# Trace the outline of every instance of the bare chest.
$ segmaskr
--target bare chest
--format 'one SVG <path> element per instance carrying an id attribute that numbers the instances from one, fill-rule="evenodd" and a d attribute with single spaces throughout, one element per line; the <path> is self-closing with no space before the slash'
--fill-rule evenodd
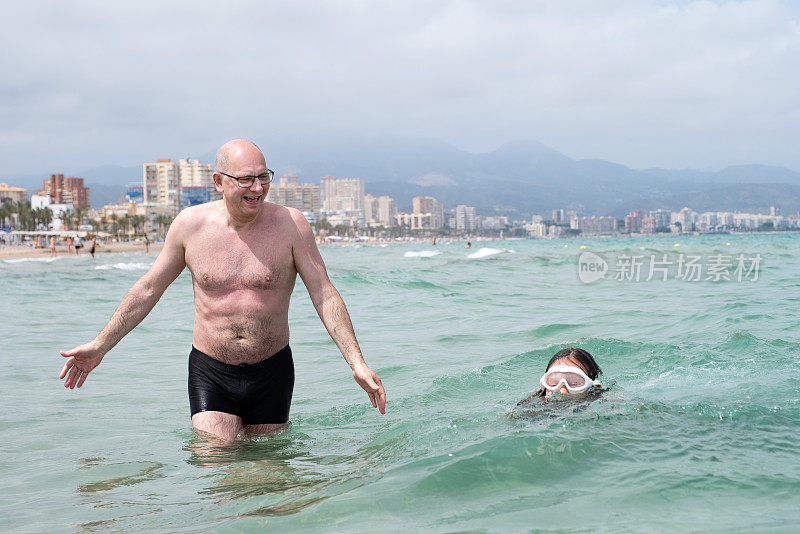
<path id="1" fill-rule="evenodd" d="M 242 239 L 235 235 L 226 235 L 208 235 L 198 239 L 186 251 L 187 265 L 197 286 L 207 292 L 244 290 L 257 290 L 266 291 L 293 287 L 296 274 L 293 262 L 290 244 L 273 235 L 268 234 L 254 238 Z"/>

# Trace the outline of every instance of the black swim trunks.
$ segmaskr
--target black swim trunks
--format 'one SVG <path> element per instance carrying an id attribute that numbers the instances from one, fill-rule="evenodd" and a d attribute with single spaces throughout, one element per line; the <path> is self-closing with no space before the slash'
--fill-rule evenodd
<path id="1" fill-rule="evenodd" d="M 191 415 L 204 411 L 218 411 L 241 416 L 243 424 L 282 424 L 288 421 L 295 376 L 291 349 L 288 345 L 274 355 L 258 363 L 233 365 L 221 362 L 192 347 L 189 357 L 189 368 L 188 387 Z"/>

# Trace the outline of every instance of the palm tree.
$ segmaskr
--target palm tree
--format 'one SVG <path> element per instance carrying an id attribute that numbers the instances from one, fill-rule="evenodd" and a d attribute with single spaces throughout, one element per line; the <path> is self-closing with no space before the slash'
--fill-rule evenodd
<path id="1" fill-rule="evenodd" d="M 140 215 L 135 215 L 131 217 L 131 224 L 134 230 L 134 234 L 138 235 L 140 232 L 140 228 L 147 220 L 146 216 Z"/>
<path id="2" fill-rule="evenodd" d="M 42 208 L 31 209 L 31 217 L 33 224 L 34 230 L 38 230 L 39 224 L 43 217 Z"/>
<path id="3" fill-rule="evenodd" d="M 119 220 L 119 225 L 123 227 L 126 231 L 127 234 L 130 234 L 129 227 L 131 220 L 129 216 L 127 215 L 123 215 Z"/>
<path id="4" fill-rule="evenodd" d="M 76 224 L 76 229 L 78 229 L 82 224 L 87 212 L 86 208 L 80 206 L 75 208 L 74 213 Z"/>
<path id="5" fill-rule="evenodd" d="M 53 211 L 49 207 L 45 206 L 42 210 L 41 221 L 45 226 L 46 229 L 49 229 L 53 219 L 54 215 Z"/>
<path id="6" fill-rule="evenodd" d="M 27 202 L 17 204 L 21 204 L 19 213 L 20 217 L 21 224 L 24 230 L 28 230 L 31 231 L 36 229 L 36 215 L 35 210 L 33 210 L 29 201 L 25 201 Z"/>
<path id="7" fill-rule="evenodd" d="M 64 211 L 61 216 L 62 221 L 67 230 L 71 230 L 74 220 L 74 216 L 73 212 L 69 211 Z"/>
<path id="8" fill-rule="evenodd" d="M 111 222 L 110 234 L 111 233 L 117 234 L 118 230 L 118 226 L 117 223 L 118 219 L 118 215 L 114 212 L 113 211 L 109 217 L 109 218 Z"/>
<path id="9" fill-rule="evenodd" d="M 6 220 L 12 215 L 13 211 L 11 204 L 6 202 L 0 202 L 0 226 L 6 227 Z"/>
<path id="10" fill-rule="evenodd" d="M 18 200 L 14 205 L 17 216 L 19 223 L 23 230 L 28 230 L 31 222 L 31 203 L 28 201 L 23 202 Z"/>
<path id="11" fill-rule="evenodd" d="M 154 223 L 158 224 L 159 232 L 159 236 L 163 238 L 165 234 L 166 229 L 168 228 L 172 221 L 172 217 L 168 215 L 164 214 L 160 214 L 154 217 Z"/>

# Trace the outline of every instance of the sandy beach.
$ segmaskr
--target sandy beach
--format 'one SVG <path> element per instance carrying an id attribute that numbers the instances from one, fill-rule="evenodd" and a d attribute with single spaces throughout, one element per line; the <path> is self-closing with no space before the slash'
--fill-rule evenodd
<path id="1" fill-rule="evenodd" d="M 0 260 L 16 258 L 45 258 L 50 256 L 51 252 L 49 248 L 36 248 L 25 245 L 5 245 L 0 248 Z M 144 242 L 108 242 L 106 243 L 98 243 L 94 255 L 126 252 L 145 252 Z M 57 256 L 75 256 L 75 251 L 69 252 L 66 245 L 62 244 L 56 246 Z M 163 246 L 163 242 L 154 242 L 150 244 L 150 252 L 159 251 Z M 81 250 L 80 255 L 89 255 L 89 241 Z"/>

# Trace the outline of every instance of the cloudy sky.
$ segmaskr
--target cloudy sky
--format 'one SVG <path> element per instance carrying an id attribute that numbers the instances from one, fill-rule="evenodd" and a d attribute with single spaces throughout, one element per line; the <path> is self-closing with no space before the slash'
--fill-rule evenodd
<path id="1" fill-rule="evenodd" d="M 635 167 L 716 168 L 749 162 L 800 167 L 800 9 L 788 1 L 545 0 L 529 1 L 318 1 L 134 2 L 30 1 L 0 4 L 0 47 L 0 175 L 49 171 L 74 172 L 104 164 L 135 165 L 155 157 L 206 153 L 232 137 L 252 137 L 267 151 L 274 140 L 352 136 L 434 137 L 473 152 L 489 151 L 512 139 L 535 139 L 574 158 L 602 158 Z"/>

